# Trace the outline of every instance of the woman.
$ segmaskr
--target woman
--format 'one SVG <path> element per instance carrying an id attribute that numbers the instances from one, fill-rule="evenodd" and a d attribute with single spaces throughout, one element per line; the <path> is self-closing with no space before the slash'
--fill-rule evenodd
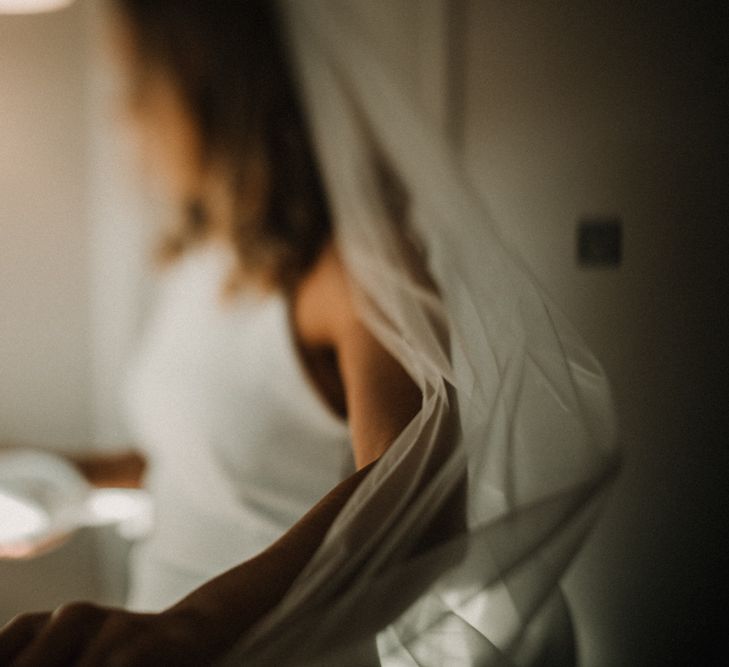
<path id="1" fill-rule="evenodd" d="M 114 27 L 116 49 L 130 85 L 129 108 L 153 171 L 163 177 L 174 198 L 189 208 L 188 219 L 167 242 L 165 261 L 185 265 L 169 268 L 165 311 L 149 344 L 189 357 L 186 364 L 216 365 L 204 339 L 190 352 L 174 340 L 182 334 L 161 331 L 186 309 L 192 329 L 241 325 L 239 346 L 246 343 L 268 357 L 261 371 L 280 374 L 273 388 L 239 359 L 226 359 L 240 375 L 243 393 L 231 398 L 244 409 L 240 421 L 274 419 L 290 405 L 286 386 L 298 381 L 304 412 L 312 404 L 317 413 L 290 416 L 289 433 L 259 422 L 257 432 L 223 434 L 230 442 L 204 442 L 204 447 L 229 447 L 218 456 L 230 455 L 251 487 L 250 470 L 264 452 L 274 476 L 260 492 L 240 500 L 252 518 L 231 524 L 240 530 L 238 561 L 257 555 L 338 482 L 351 475 L 279 541 L 260 556 L 158 617 L 103 611 L 91 606 L 70 606 L 49 618 L 41 614 L 21 621 L 14 632 L 35 634 L 34 642 L 18 664 L 65 664 L 72 658 L 84 664 L 101 665 L 120 649 L 125 655 L 138 624 L 149 624 L 153 644 L 140 643 L 135 650 L 150 664 L 201 664 L 224 650 L 255 618 L 274 606 L 318 544 L 332 519 L 365 473 L 418 411 L 421 393 L 402 368 L 362 324 L 353 305 L 346 272 L 333 241 L 327 205 L 268 3 L 137 2 L 124 0 Z M 139 555 L 138 605 L 151 607 L 175 601 L 195 587 L 184 580 L 168 583 L 172 576 Z M 152 475 L 165 494 L 184 464 L 165 469 L 167 452 L 152 453 Z M 224 393 L 229 375 L 203 377 L 201 401 L 231 401 Z M 133 397 L 143 402 L 158 400 L 166 388 L 156 378 Z M 185 385 L 201 380 L 193 366 L 164 367 Z M 145 350 L 154 357 L 138 374 L 153 374 L 168 361 L 163 350 Z M 302 457 L 301 448 L 320 459 L 309 462 L 312 470 L 297 470 L 286 457 Z M 171 432 L 185 438 L 185 427 L 204 428 L 177 413 Z M 203 296 L 184 293 L 189 279 L 211 282 Z M 190 540 L 211 540 L 219 558 L 218 536 L 205 527 Z M 196 310 L 218 310 L 216 321 L 195 322 Z M 174 405 L 140 417 L 160 421 L 176 410 Z M 341 450 L 348 424 L 351 437 L 350 463 Z M 171 456 L 184 459 L 193 455 L 179 443 Z M 172 385 L 168 402 L 185 399 Z M 304 381 L 289 367 L 301 361 Z M 247 436 L 235 453 L 229 449 L 241 435 Z M 167 445 L 171 435 L 156 438 L 153 425 L 151 437 Z M 189 301 L 176 311 L 175 298 Z M 172 652 L 162 645 L 168 632 Z M 164 503 L 180 502 L 179 498 L 162 497 Z M 300 359 L 276 359 L 276 354 Z"/>
<path id="2" fill-rule="evenodd" d="M 214 3 L 191 0 L 119 0 L 115 42 L 130 83 L 129 100 L 144 152 L 186 212 L 185 223 L 168 239 L 164 254 L 169 267 L 161 306 L 134 376 L 133 405 L 141 435 L 152 447 L 149 481 L 160 506 L 156 532 L 135 556 L 132 603 L 144 613 L 73 604 L 54 613 L 22 616 L 0 634 L 0 664 L 207 664 L 231 650 L 245 663 L 374 664 L 373 636 L 401 616 L 378 645 L 384 661 L 404 650 L 419 664 L 467 664 L 544 649 L 562 611 L 554 586 L 570 557 L 536 558 L 561 535 L 560 554 L 581 541 L 580 513 L 605 477 L 604 459 L 594 466 L 583 442 L 606 439 L 605 399 L 599 371 L 529 282 L 484 231 L 463 221 L 481 221 L 481 212 L 448 167 L 449 161 L 408 108 L 398 108 L 401 94 L 356 39 L 356 5 L 291 2 L 286 10 L 291 43 L 314 134 L 307 131 L 270 2 Z M 471 603 L 488 589 L 501 602 L 496 616 L 482 605 L 476 622 Z M 526 594 L 511 582 L 517 572 L 539 573 Z M 468 491 L 468 531 L 461 503 Z M 421 596 L 436 578 L 442 589 Z M 471 628 L 454 633 L 454 619 Z M 446 621 L 452 641 L 441 641 Z M 447 225 L 428 219 L 445 214 Z"/>

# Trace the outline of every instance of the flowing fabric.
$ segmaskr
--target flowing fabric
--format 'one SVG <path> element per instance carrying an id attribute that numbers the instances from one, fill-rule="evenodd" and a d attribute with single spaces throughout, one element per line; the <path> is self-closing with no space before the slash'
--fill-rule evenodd
<path id="1" fill-rule="evenodd" d="M 539 632 L 541 614 L 553 603 L 559 581 L 595 521 L 616 466 L 615 427 L 608 382 L 595 358 L 518 258 L 505 249 L 488 212 L 446 140 L 409 95 L 396 67 L 379 52 L 360 15 L 364 4 L 339 0 L 285 0 L 281 5 L 291 52 L 333 212 L 337 241 L 354 284 L 363 321 L 417 382 L 423 396 L 421 411 L 381 459 L 339 515 L 324 542 L 281 604 L 240 640 L 225 664 L 398 665 L 529 665 L 547 637 Z M 437 540 L 426 537 L 445 512 L 452 516 Z"/>

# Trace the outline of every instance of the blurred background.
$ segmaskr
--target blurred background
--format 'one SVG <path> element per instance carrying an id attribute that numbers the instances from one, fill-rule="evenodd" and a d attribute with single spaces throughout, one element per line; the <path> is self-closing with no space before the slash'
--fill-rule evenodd
<path id="1" fill-rule="evenodd" d="M 624 466 L 604 516 L 564 583 L 575 615 L 580 653 L 584 666 L 724 664 L 729 626 L 729 427 L 726 408 L 727 336 L 725 255 L 729 247 L 729 143 L 726 130 L 728 4 L 724 2 L 647 2 L 452 0 L 379 0 L 370 2 L 369 20 L 377 23 L 384 55 L 398 64 L 413 93 L 454 144 L 509 243 L 519 253 L 590 344 L 612 379 L 620 419 Z M 66 10 L 30 15 L 0 15 L 0 445 L 36 446 L 66 452 L 113 451 L 130 446 L 120 394 L 126 360 L 133 349 L 152 293 L 151 244 L 166 206 L 151 198 L 136 170 L 115 105 L 116 83 L 103 55 L 100 2 L 79 0 Z M 34 560 L 0 563 L 0 621 L 22 610 L 56 605 L 75 596 L 114 602 L 123 598 L 125 542 L 111 529 L 83 530 L 59 550 Z"/>

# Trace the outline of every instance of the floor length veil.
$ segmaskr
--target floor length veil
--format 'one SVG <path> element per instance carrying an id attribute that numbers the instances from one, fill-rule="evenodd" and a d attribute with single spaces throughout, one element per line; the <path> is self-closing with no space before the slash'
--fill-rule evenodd
<path id="1" fill-rule="evenodd" d="M 284 0 L 279 7 L 334 217 L 336 239 L 356 288 L 362 320 L 413 376 L 423 393 L 422 410 L 394 443 L 343 510 L 315 556 L 279 606 L 244 636 L 228 657 L 225 664 L 285 664 L 340 665 L 373 664 L 374 637 L 382 665 L 532 665 L 549 640 L 547 616 L 557 610 L 558 583 L 594 523 L 616 468 L 615 427 L 608 383 L 598 362 L 517 256 L 504 247 L 489 214 L 444 137 L 409 96 L 396 67 L 374 48 L 360 15 L 363 3 L 340 0 Z M 440 539 L 422 541 L 431 526 L 451 507 L 459 507 Z"/>

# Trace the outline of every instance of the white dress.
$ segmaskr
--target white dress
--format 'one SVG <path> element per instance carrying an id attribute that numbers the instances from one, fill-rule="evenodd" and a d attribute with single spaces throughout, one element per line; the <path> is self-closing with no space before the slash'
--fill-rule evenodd
<path id="1" fill-rule="evenodd" d="M 234 258 L 222 245 L 210 244 L 188 253 L 166 274 L 157 307 L 128 380 L 128 406 L 136 438 L 150 460 L 146 483 L 155 500 L 155 525 L 151 536 L 132 553 L 130 608 L 151 611 L 165 608 L 210 578 L 255 555 L 279 537 L 336 484 L 355 470 L 347 424 L 330 409 L 307 377 L 294 343 L 287 304 L 283 296 L 243 293 L 225 302 L 221 289 Z"/>

